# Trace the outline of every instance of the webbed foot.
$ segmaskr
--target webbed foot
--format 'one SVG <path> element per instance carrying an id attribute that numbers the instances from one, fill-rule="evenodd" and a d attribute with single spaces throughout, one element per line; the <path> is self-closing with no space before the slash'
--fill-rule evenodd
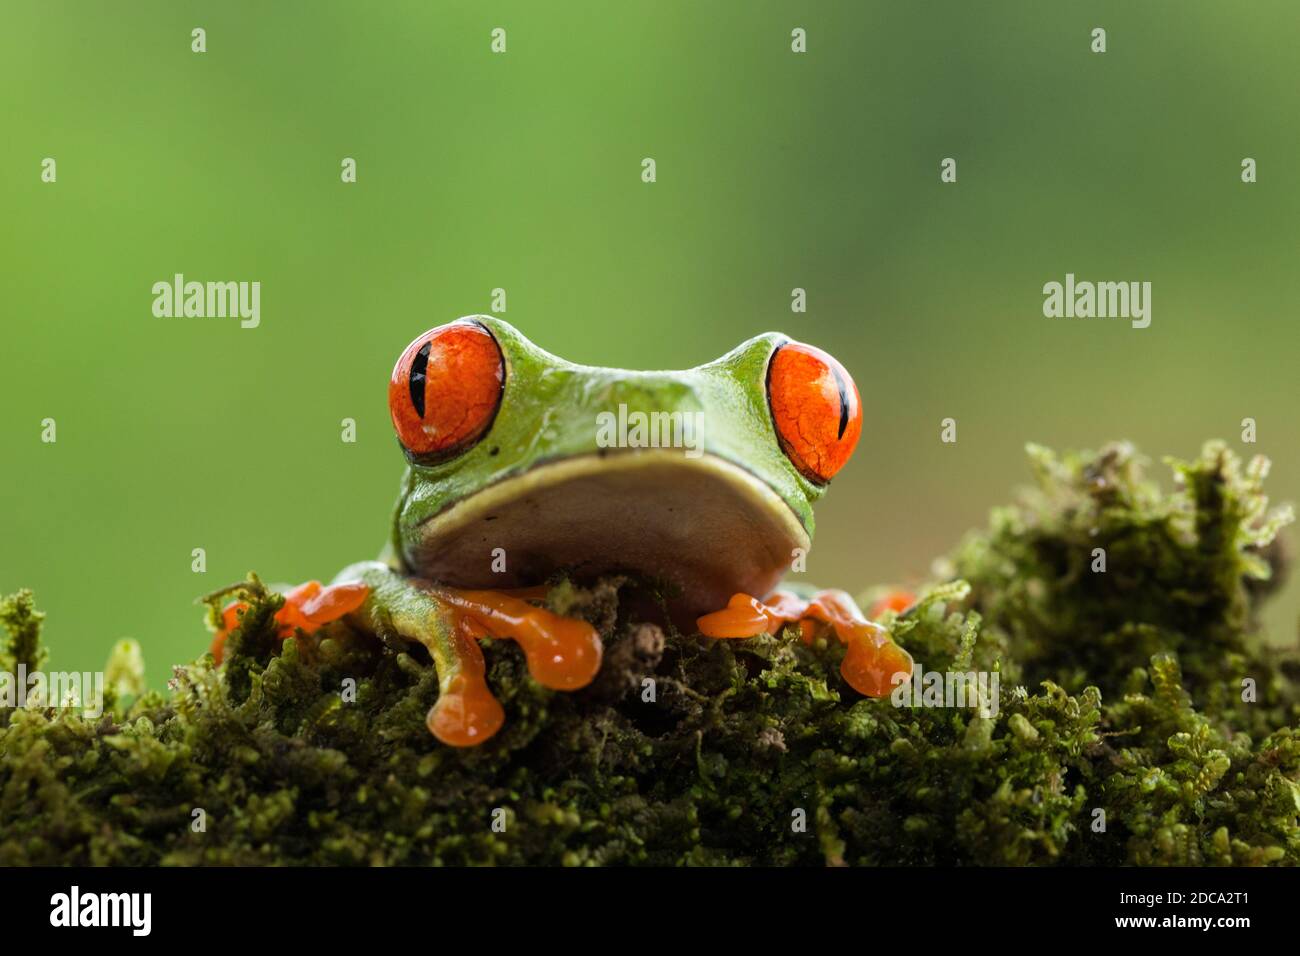
<path id="1" fill-rule="evenodd" d="M 604 646 L 594 628 L 584 621 L 563 617 L 528 602 L 545 597 L 544 588 L 510 592 L 450 588 L 406 576 L 379 562 L 350 567 L 339 579 L 357 581 L 369 589 L 366 599 L 350 614 L 350 621 L 371 634 L 384 627 L 424 645 L 430 652 L 439 677 L 440 695 L 427 717 L 428 730 L 442 743 L 460 747 L 479 745 L 496 733 L 504 723 L 504 711 L 487 684 L 485 662 L 478 642 L 483 636 L 512 640 L 523 649 L 531 677 L 550 689 L 572 691 L 588 685 L 599 672 Z"/>
<path id="2" fill-rule="evenodd" d="M 276 614 L 277 636 L 282 640 L 293 635 L 298 629 L 310 634 L 326 624 L 339 619 L 361 606 L 368 592 L 365 584 L 355 583 L 333 584 L 326 588 L 313 579 L 285 593 L 284 604 Z M 234 601 L 223 607 L 221 624 L 209 648 L 217 665 L 222 663 L 225 645 L 231 631 L 239 625 L 241 616 L 248 606 L 246 602 Z"/>
<path id="3" fill-rule="evenodd" d="M 726 608 L 700 617 L 696 622 L 701 633 L 712 638 L 749 638 L 763 633 L 776 634 L 784 625 L 798 623 L 803 643 L 810 644 L 815 636 L 818 622 L 830 625 L 846 649 L 840 672 L 848 684 L 863 695 L 877 698 L 889 695 L 896 683 L 895 675 L 911 676 L 913 662 L 909 653 L 893 641 L 886 629 L 866 619 L 850 595 L 841 590 L 822 590 L 806 601 L 789 592 L 777 591 L 764 602 L 741 592 L 731 598 Z"/>

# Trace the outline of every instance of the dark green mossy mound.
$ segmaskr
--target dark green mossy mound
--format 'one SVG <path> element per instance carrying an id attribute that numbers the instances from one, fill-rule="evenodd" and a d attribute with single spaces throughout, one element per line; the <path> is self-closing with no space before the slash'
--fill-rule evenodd
<path id="1" fill-rule="evenodd" d="M 997 714 L 862 699 L 840 681 L 838 646 L 805 647 L 787 637 L 712 642 L 620 618 L 617 581 L 586 591 L 562 585 L 550 594 L 555 609 L 589 617 L 606 637 L 606 663 L 596 684 L 574 695 L 548 692 L 528 679 L 517 648 L 488 641 L 489 679 L 509 715 L 504 731 L 482 748 L 460 751 L 437 745 L 423 724 L 438 687 L 422 649 L 365 640 L 341 627 L 280 644 L 268 625 L 280 599 L 252 580 L 244 591 L 254 608 L 231 639 L 224 672 L 205 659 L 175 671 L 171 697 L 148 693 L 126 704 L 138 666 L 121 646 L 109 667 L 110 710 L 98 721 L 38 706 L 0 711 L 0 864 L 386 863 L 611 864 L 926 864 L 1299 863 L 1300 854 L 1300 718 L 1293 656 L 1261 646 L 1255 613 L 1282 563 L 1272 537 L 1285 516 L 1265 518 L 1259 463 L 1246 468 L 1217 444 L 1194 463 L 1177 465 L 1178 490 L 1166 495 L 1144 480 L 1130 450 L 1063 459 L 1032 450 L 1039 488 L 1022 505 L 996 511 L 990 530 L 970 536 L 951 558 L 951 577 L 889 625 L 926 671 L 999 671 Z M 24 593 L 5 601 L 0 616 L 12 635 L 2 669 L 40 665 L 39 618 Z M 1106 571 L 1093 571 L 1097 548 L 1104 549 Z"/>

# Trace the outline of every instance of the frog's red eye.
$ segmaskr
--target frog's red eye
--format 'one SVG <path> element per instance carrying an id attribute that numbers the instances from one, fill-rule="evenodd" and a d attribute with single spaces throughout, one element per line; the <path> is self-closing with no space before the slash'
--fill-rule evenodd
<path id="1" fill-rule="evenodd" d="M 448 457 L 469 447 L 481 438 L 493 421 L 502 395 L 505 374 L 502 354 L 493 336 L 483 327 L 475 322 L 461 321 L 438 327 L 418 337 L 406 348 L 393 369 L 388 392 L 390 413 L 400 443 L 414 457 Z"/>
<path id="2" fill-rule="evenodd" d="M 777 349 L 769 364 L 767 382 L 768 398 L 775 427 L 783 450 L 799 471 L 815 483 L 827 483 L 850 458 L 861 433 L 861 413 L 859 393 L 851 377 L 838 361 L 822 350 L 796 342 L 788 342 Z"/>

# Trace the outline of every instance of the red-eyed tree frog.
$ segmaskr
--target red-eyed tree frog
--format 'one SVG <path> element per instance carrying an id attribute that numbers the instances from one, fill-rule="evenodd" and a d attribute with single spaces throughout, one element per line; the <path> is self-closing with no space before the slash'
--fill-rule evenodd
<path id="1" fill-rule="evenodd" d="M 570 692 L 591 683 L 601 666 L 602 639 L 586 621 L 558 616 L 542 606 L 548 578 L 560 571 L 581 580 L 611 573 L 631 573 L 663 583 L 673 619 L 709 639 L 749 638 L 796 622 L 801 639 L 811 643 L 825 625 L 847 646 L 840 670 L 848 684 L 869 697 L 887 696 L 898 675 L 911 675 L 912 659 L 880 626 L 868 621 L 845 591 L 775 590 L 783 575 L 811 545 L 814 503 L 849 459 L 862 431 L 860 395 L 848 372 L 831 355 L 773 332 L 754 337 L 715 361 L 684 371 L 633 371 L 577 365 L 543 351 L 498 316 L 471 316 L 430 330 L 415 338 L 397 360 L 388 385 L 389 412 L 407 466 L 381 560 L 350 565 L 326 588 L 314 581 L 288 592 L 277 618 L 283 637 L 342 618 L 365 633 L 385 629 L 427 647 L 437 670 L 441 692 L 426 721 L 435 738 L 451 746 L 481 745 L 501 727 L 506 715 L 487 684 L 480 637 L 513 639 L 525 654 L 531 676 L 546 687 Z M 227 632 L 239 623 L 239 607 L 231 605 L 212 648 L 219 662 Z"/>

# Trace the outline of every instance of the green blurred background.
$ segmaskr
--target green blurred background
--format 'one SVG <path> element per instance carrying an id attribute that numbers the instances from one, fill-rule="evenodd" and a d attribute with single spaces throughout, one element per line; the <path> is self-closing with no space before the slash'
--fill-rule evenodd
<path id="1" fill-rule="evenodd" d="M 377 554 L 403 463 L 387 418 L 385 381 L 398 352 L 425 327 L 489 308 L 492 288 L 507 289 L 509 319 L 544 348 L 576 361 L 639 368 L 692 367 L 771 327 L 831 350 L 855 375 L 866 403 L 863 444 L 822 504 L 808 579 L 856 590 L 877 582 L 911 582 L 1026 478 L 1023 443 L 1084 447 L 1128 437 L 1153 457 L 1194 455 L 1207 436 L 1274 457 L 1274 499 L 1300 499 L 1296 366 L 1300 231 L 1300 4 L 1279 2 L 942 2 L 352 3 L 4 2 L 0 10 L 0 349 L 0 590 L 35 589 L 57 669 L 96 669 L 119 636 L 141 640 L 154 687 L 208 643 L 193 597 L 257 569 L 268 581 L 327 579 L 346 563 Z M 1041 286 L 1069 272 L 1086 279 L 1152 281 L 1153 325 L 1043 318 Z M 262 327 L 243 331 L 236 320 L 153 318 L 151 285 L 180 271 L 193 280 L 260 280 Z M 1292 583 L 1269 617 L 1274 639 L 1293 637 L 1300 591 Z M 1242 417 L 1259 420 L 1259 444 L 1240 445 Z M 942 417 L 959 420 L 958 444 L 939 443 Z M 939 161 L 958 159 L 958 183 L 940 184 Z M 1108 53 L 1089 52 L 1092 27 L 1108 30 Z M 489 52 L 491 28 L 507 29 L 508 53 Z M 1244 156 L 1259 161 L 1258 184 L 1239 181 Z M 358 160 L 358 183 L 340 183 L 342 157 Z M 793 287 L 808 289 L 808 313 L 791 314 Z M 808 53 L 790 52 L 791 28 L 807 29 Z M 57 419 L 58 443 L 40 443 L 44 417 Z M 657 160 L 658 182 L 641 183 L 641 158 Z M 58 183 L 39 181 L 45 156 L 57 159 Z M 340 441 L 342 418 L 358 420 L 357 443 Z M 195 26 L 206 28 L 208 53 L 189 50 Z M 207 574 L 191 573 L 194 547 L 207 549 Z"/>

